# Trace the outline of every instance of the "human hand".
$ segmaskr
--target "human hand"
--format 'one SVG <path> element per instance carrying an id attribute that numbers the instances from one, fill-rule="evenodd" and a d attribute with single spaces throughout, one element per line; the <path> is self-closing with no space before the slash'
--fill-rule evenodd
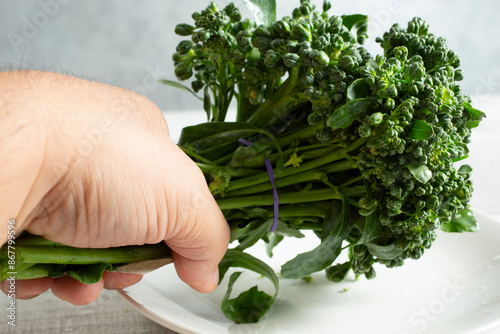
<path id="1" fill-rule="evenodd" d="M 15 216 L 17 234 L 24 230 L 64 244 L 77 247 L 96 248 L 149 244 L 165 241 L 173 251 L 173 259 L 178 276 L 197 291 L 208 292 L 217 287 L 218 277 L 217 266 L 224 254 L 229 240 L 229 228 L 221 212 L 209 191 L 201 171 L 170 139 L 167 124 L 161 112 L 152 102 L 137 94 L 123 89 L 52 73 L 28 71 L 22 72 L 0 73 L 0 94 L 3 98 L 0 127 L 0 157 L 4 163 L 0 169 L 0 244 L 7 242 L 7 221 Z M 50 288 L 55 295 L 74 304 L 87 304 L 96 299 L 103 287 L 120 288 L 137 282 L 141 275 L 106 272 L 101 281 L 93 285 L 84 285 L 68 277 L 17 281 L 16 298 L 32 298 Z"/>

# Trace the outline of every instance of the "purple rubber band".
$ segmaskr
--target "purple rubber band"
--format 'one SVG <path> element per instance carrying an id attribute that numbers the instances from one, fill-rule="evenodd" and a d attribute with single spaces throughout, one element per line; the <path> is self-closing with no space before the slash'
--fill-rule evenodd
<path id="1" fill-rule="evenodd" d="M 278 225 L 279 217 L 279 201 L 278 194 L 277 190 L 275 186 L 275 177 L 271 162 L 270 162 L 269 158 L 265 158 L 265 164 L 273 190 L 273 207 L 274 211 L 273 224 L 270 231 L 272 232 L 276 231 Z M 252 142 L 246 139 L 242 138 L 241 138 L 237 141 L 247 146 L 252 146 L 253 144 Z"/>
<path id="2" fill-rule="evenodd" d="M 238 141 L 239 142 L 247 146 L 252 146 L 253 144 L 252 142 L 246 139 L 242 138 L 238 139 Z"/>
<path id="3" fill-rule="evenodd" d="M 266 168 L 269 175 L 270 181 L 272 185 L 273 191 L 274 216 L 274 220 L 273 225 L 270 231 L 273 232 L 276 230 L 278 224 L 279 206 L 279 202 L 278 193 L 274 183 L 275 179 L 274 173 L 270 160 L 266 157 L 265 162 Z"/>

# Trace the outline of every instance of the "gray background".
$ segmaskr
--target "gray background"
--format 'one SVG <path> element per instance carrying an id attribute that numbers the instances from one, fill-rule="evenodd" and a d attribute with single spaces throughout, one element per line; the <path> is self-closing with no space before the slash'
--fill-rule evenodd
<path id="1" fill-rule="evenodd" d="M 120 86 L 139 92 L 152 100 L 164 111 L 179 109 L 201 109 L 201 103 L 188 94 L 156 83 L 156 78 L 174 79 L 171 56 L 180 38 L 173 33 L 174 26 L 180 22 L 192 23 L 191 13 L 205 8 L 209 0 L 141 0 L 0 0 L 0 67 L 4 69 L 30 68 L 61 72 Z M 397 0 L 334 0 L 331 13 L 341 14 L 362 13 L 370 15 L 370 37 L 381 36 L 395 21 L 403 25 L 414 16 L 421 16 L 430 23 L 432 31 L 448 38 L 450 46 L 460 55 L 465 73 L 464 90 L 480 103 L 482 96 L 498 93 L 500 89 L 500 67 L 496 59 L 500 53 L 500 43 L 498 43 L 500 2 L 493 0 L 423 0 L 419 1 Z M 288 14 L 300 1 L 278 0 L 278 18 Z M 371 42 L 367 44 L 371 52 L 378 53 L 378 44 Z M 230 1 L 222 0 L 218 2 L 221 7 Z M 313 0 L 320 8 L 323 0 Z"/>

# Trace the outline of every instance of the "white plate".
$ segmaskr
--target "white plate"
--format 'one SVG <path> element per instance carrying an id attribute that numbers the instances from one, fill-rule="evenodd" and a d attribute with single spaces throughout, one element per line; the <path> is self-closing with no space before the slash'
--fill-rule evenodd
<path id="1" fill-rule="evenodd" d="M 455 334 L 500 333 L 500 223 L 484 215 L 476 213 L 481 229 L 478 233 L 453 234 L 441 233 L 431 249 L 418 261 L 409 260 L 402 268 L 388 269 L 380 265 L 376 266 L 377 278 L 369 281 L 363 277 L 356 281 L 350 279 L 341 283 L 327 282 L 322 273 L 314 274 L 312 282 L 281 279 L 278 299 L 270 310 L 258 324 L 238 325 L 225 318 L 220 309 L 220 303 L 227 287 L 226 281 L 214 292 L 207 294 L 196 293 L 177 277 L 173 266 L 167 266 L 145 275 L 140 282 L 119 292 L 140 312 L 155 322 L 181 333 L 218 334 L 222 333 L 241 334 L 253 333 L 268 334 L 338 333 L 369 334 L 451 333 Z M 267 260 L 262 245 L 252 248 L 252 253 L 258 255 L 278 271 L 281 264 L 300 252 L 313 248 L 318 241 L 312 235 L 305 239 L 291 239 L 278 246 L 272 259 Z M 258 283 L 262 289 L 273 289 L 265 280 L 252 273 L 246 273 L 236 283 L 243 291 Z"/>

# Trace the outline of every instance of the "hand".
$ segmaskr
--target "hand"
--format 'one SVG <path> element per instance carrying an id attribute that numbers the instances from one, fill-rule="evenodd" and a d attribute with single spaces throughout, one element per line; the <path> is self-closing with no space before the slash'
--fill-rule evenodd
<path id="1" fill-rule="evenodd" d="M 165 241 L 173 251 L 174 264 L 179 277 L 199 292 L 210 292 L 217 286 L 218 276 L 217 267 L 227 248 L 229 237 L 229 228 L 221 212 L 209 191 L 201 171 L 170 139 L 167 124 L 160 110 L 146 98 L 127 90 L 58 74 L 33 71 L 0 73 L 0 97 L 3 103 L 0 113 L 0 157 L 3 161 L 0 171 L 0 244 L 7 241 L 7 222 L 14 217 L 16 221 L 16 233 L 26 230 L 54 241 L 77 247 L 98 248 L 155 243 Z M 55 295 L 74 304 L 87 304 L 96 299 L 103 287 L 120 288 L 138 282 L 140 275 L 106 272 L 102 281 L 93 285 L 84 285 L 68 277 L 58 278 L 45 278 L 17 282 L 16 297 L 31 298 L 50 288 Z"/>

